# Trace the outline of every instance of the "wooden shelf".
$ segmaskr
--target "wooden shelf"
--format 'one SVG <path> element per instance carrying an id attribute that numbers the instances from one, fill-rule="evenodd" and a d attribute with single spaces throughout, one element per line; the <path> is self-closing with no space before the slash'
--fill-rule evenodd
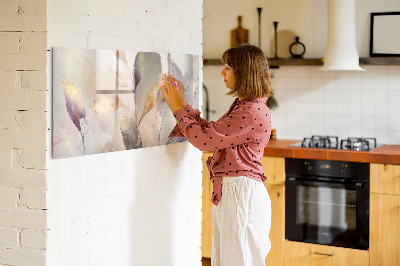
<path id="1" fill-rule="evenodd" d="M 279 59 L 272 58 L 268 58 L 268 62 L 270 67 L 278 67 L 282 65 L 322 65 L 322 59 L 320 58 L 277 58 Z M 220 59 L 205 59 L 204 58 L 203 63 L 204 66 L 209 65 L 222 65 L 222 63 Z"/>
<path id="2" fill-rule="evenodd" d="M 214 65 L 223 65 L 220 59 L 203 59 L 203 64 L 204 66 L 209 65 L 209 66 Z"/>
<path id="3" fill-rule="evenodd" d="M 323 65 L 323 58 L 277 58 L 279 59 L 272 58 L 268 58 L 269 66 L 272 68 L 276 68 L 280 66 L 307 65 Z M 400 57 L 369 57 L 365 58 L 359 58 L 360 65 L 400 65 Z M 203 65 L 206 66 L 219 65 L 223 65 L 220 59 L 203 59 Z"/>
<path id="4" fill-rule="evenodd" d="M 268 60 L 270 67 L 277 67 L 283 65 L 323 65 L 322 59 L 320 58 L 279 58 L 277 59 L 273 58 L 269 58 Z"/>
<path id="5" fill-rule="evenodd" d="M 366 58 L 360 58 L 360 65 L 400 65 L 400 57 L 368 57 Z"/>

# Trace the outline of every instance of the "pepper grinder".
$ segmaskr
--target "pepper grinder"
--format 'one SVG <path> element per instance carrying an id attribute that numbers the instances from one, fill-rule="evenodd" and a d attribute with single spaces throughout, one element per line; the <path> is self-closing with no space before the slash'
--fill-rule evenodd
<path id="1" fill-rule="evenodd" d="M 278 57 L 277 44 L 277 31 L 278 21 L 275 21 L 273 22 L 275 34 L 275 59 L 279 58 Z"/>

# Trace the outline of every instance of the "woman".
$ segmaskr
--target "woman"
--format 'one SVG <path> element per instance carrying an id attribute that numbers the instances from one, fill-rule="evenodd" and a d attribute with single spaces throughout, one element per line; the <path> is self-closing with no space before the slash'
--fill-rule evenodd
<path id="1" fill-rule="evenodd" d="M 265 265 L 265 259 L 270 249 L 269 235 L 271 220 L 271 202 L 263 182 L 267 179 L 261 163 L 264 149 L 269 140 L 271 127 L 270 111 L 266 105 L 266 100 L 272 93 L 268 64 L 266 58 L 260 49 L 251 45 L 243 45 L 226 50 L 222 56 L 222 61 L 225 65 L 221 72 L 225 85 L 229 90 L 228 95 L 232 95 L 237 97 L 227 112 L 217 122 L 208 122 L 200 117 L 200 111 L 194 109 L 184 100 L 184 89 L 181 83 L 171 76 L 162 88 L 167 103 L 174 115 L 178 123 L 170 136 L 184 136 L 197 148 L 203 151 L 214 151 L 214 155 L 208 158 L 207 164 L 213 184 L 213 190 L 212 201 L 214 205 L 212 213 L 213 231 L 213 238 L 212 265 L 234 266 L 239 265 Z"/>

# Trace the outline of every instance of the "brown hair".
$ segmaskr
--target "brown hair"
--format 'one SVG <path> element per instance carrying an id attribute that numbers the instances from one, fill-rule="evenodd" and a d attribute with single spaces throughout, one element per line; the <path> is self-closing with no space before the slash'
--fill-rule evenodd
<path id="1" fill-rule="evenodd" d="M 235 77 L 235 81 L 234 88 L 229 91 L 226 95 L 233 95 L 240 98 L 250 98 L 252 99 L 262 97 L 268 97 L 273 95 L 271 84 L 268 62 L 262 50 L 255 46 L 246 44 L 231 48 L 225 51 L 222 56 L 222 62 L 233 69 Z"/>

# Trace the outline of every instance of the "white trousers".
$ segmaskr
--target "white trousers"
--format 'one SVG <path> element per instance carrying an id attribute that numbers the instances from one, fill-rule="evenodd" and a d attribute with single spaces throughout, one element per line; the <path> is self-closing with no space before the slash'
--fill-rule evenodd
<path id="1" fill-rule="evenodd" d="M 271 224 L 271 202 L 267 191 L 263 183 L 244 176 L 238 177 L 222 177 L 222 195 L 221 200 L 217 206 L 213 205 L 212 216 L 213 231 L 212 242 L 212 253 L 211 266 L 261 266 L 265 265 L 265 259 L 271 247 L 269 235 Z"/>

